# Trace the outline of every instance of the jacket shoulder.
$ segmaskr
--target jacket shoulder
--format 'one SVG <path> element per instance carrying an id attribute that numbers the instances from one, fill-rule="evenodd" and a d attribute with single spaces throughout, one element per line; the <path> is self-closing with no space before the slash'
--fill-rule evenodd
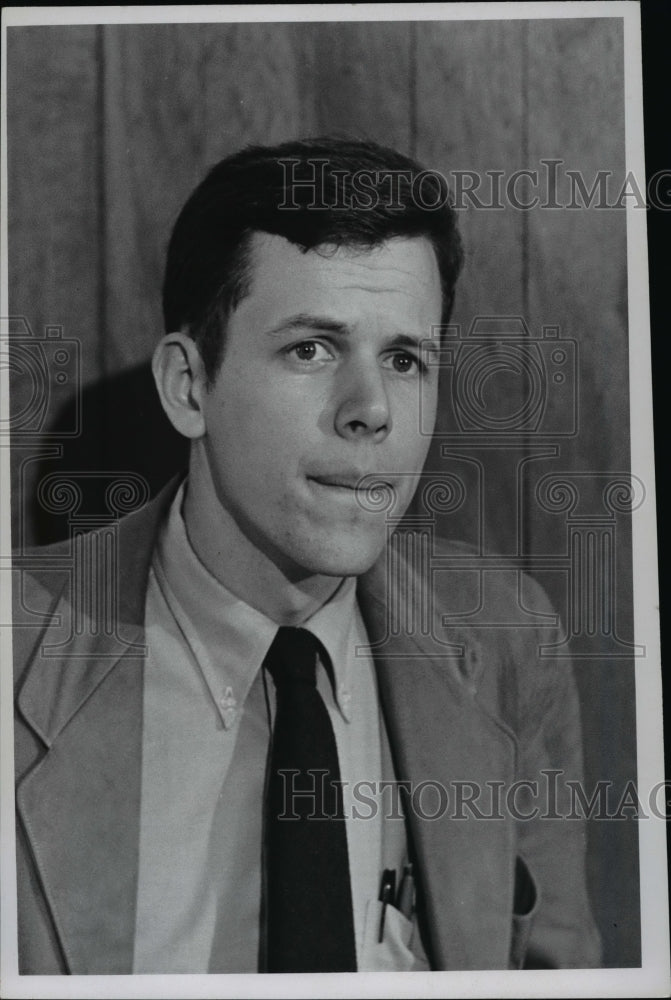
<path id="1" fill-rule="evenodd" d="M 83 587 L 102 586 L 104 573 L 112 574 L 108 579 L 118 594 L 119 619 L 135 625 L 143 620 L 146 585 L 157 530 L 177 488 L 178 480 L 172 480 L 153 500 L 121 518 L 49 545 L 15 551 L 12 558 L 12 601 L 13 651 L 15 684 L 20 686 L 46 630 L 55 623 L 59 611 L 72 601 L 72 595 Z M 92 576 L 90 566 L 97 567 Z"/>
<path id="2" fill-rule="evenodd" d="M 179 483 L 178 477 L 170 481 L 157 496 L 139 508 L 118 519 L 51 544 L 13 552 L 13 581 L 14 623 L 21 620 L 22 610 L 30 609 L 45 614 L 48 606 L 63 593 L 64 588 L 78 571 L 78 550 L 102 553 L 112 533 L 114 539 L 113 554 L 115 572 L 122 587 L 122 599 L 128 598 L 125 589 L 129 587 L 133 598 L 140 598 L 145 588 L 155 539 L 162 519 L 172 500 Z"/>

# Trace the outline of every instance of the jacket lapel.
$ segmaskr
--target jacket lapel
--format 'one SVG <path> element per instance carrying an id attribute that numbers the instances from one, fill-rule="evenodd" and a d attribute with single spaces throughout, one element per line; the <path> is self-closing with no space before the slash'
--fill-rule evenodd
<path id="1" fill-rule="evenodd" d="M 499 811 L 491 805 L 495 787 L 509 787 L 514 779 L 514 738 L 506 726 L 480 705 L 468 677 L 477 676 L 483 652 L 471 635 L 450 630 L 449 642 L 464 646 L 469 655 L 458 660 L 447 645 L 448 637 L 435 615 L 432 634 L 391 635 L 381 566 L 362 580 L 359 597 L 376 665 L 380 696 L 399 781 L 409 781 L 414 795 L 407 809 L 410 836 L 420 871 L 420 888 L 426 913 L 434 969 L 473 969 L 508 967 L 514 878 L 514 832 L 510 818 L 475 819 L 466 807 L 460 807 L 456 796 L 473 797 L 470 786 L 480 790 L 479 809 L 485 815 Z"/>
<path id="2" fill-rule="evenodd" d="M 130 518 L 119 538 L 118 618 L 112 630 L 101 630 L 99 621 L 84 618 L 75 629 L 72 607 L 67 587 L 53 610 L 52 623 L 40 638 L 18 697 L 19 713 L 47 750 L 21 783 L 17 793 L 17 806 L 70 973 L 132 973 L 138 864 L 142 733 L 143 637 L 144 598 L 155 531 L 175 488 L 173 483 L 149 507 Z"/>
<path id="3" fill-rule="evenodd" d="M 142 704 L 142 660 L 124 655 L 119 658 L 109 641 L 96 639 L 81 647 L 86 660 L 63 662 L 41 660 L 31 673 L 29 689 L 23 688 L 20 706 L 25 718 L 31 719 L 31 697 L 40 675 L 48 677 L 48 686 L 61 684 L 59 706 L 44 733 L 50 749 L 20 785 L 16 801 L 70 973 L 128 973 L 132 971 L 139 826 Z"/>

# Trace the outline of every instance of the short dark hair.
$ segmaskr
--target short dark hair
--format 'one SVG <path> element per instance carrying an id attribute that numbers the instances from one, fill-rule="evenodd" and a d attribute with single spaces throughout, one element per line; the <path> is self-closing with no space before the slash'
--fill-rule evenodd
<path id="1" fill-rule="evenodd" d="M 213 382 L 222 359 L 227 319 L 251 288 L 250 248 L 252 234 L 260 232 L 282 236 L 305 251 L 330 244 L 371 249 L 394 237 L 426 237 L 434 247 L 440 275 L 443 301 L 442 322 L 448 322 L 452 309 L 455 286 L 462 262 L 461 243 L 447 184 L 442 174 L 424 169 L 418 163 L 394 150 L 371 142 L 333 137 L 323 137 L 268 146 L 250 146 L 216 164 L 186 202 L 176 222 L 169 244 L 163 291 L 163 307 L 166 332 L 183 329 L 197 342 L 209 383 Z"/>

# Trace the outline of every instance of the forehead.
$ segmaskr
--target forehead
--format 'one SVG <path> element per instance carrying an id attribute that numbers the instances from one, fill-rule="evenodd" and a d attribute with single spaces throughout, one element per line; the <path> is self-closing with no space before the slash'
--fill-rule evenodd
<path id="1" fill-rule="evenodd" d="M 372 248 L 325 245 L 306 251 L 280 236 L 255 232 L 251 246 L 251 284 L 249 296 L 237 307 L 240 312 L 268 313 L 310 311 L 315 307 L 336 309 L 345 321 L 349 310 L 353 320 L 362 312 L 410 318 L 421 324 L 438 322 L 441 299 L 440 278 L 434 249 L 426 238 L 394 238 Z"/>

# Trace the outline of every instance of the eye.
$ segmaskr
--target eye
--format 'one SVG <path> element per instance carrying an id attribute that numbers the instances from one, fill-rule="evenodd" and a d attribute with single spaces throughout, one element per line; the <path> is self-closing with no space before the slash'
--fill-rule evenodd
<path id="1" fill-rule="evenodd" d="M 308 340 L 294 345 L 287 350 L 288 355 L 302 363 L 319 362 L 332 360 L 333 356 L 331 352 L 322 344 L 316 341 Z"/>
<path id="2" fill-rule="evenodd" d="M 417 372 L 423 373 L 427 370 L 425 364 L 419 359 L 406 351 L 397 351 L 389 356 L 390 363 L 395 372 L 402 374 L 413 374 Z"/>

